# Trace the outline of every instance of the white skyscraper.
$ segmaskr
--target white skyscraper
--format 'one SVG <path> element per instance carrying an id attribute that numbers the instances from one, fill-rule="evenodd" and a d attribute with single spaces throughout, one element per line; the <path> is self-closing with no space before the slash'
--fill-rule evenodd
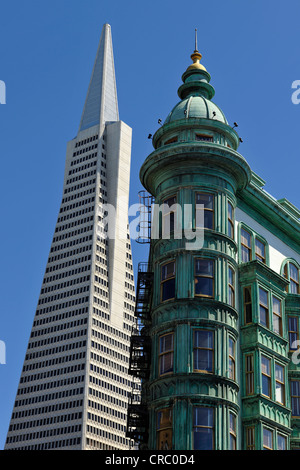
<path id="1" fill-rule="evenodd" d="M 130 448 L 130 440 L 125 436 L 128 399 L 132 386 L 132 378 L 128 373 L 131 329 L 134 324 L 134 311 L 135 297 L 131 250 L 128 226 L 128 207 L 131 149 L 131 129 L 119 119 L 110 25 L 104 24 L 77 137 L 68 142 L 62 200 L 23 367 L 7 437 L 5 449 L 25 449 L 29 450 L 52 449 L 115 449 L 126 450 Z M 116 224 L 109 228 L 109 237 L 105 238 L 106 203 L 116 209 Z"/>

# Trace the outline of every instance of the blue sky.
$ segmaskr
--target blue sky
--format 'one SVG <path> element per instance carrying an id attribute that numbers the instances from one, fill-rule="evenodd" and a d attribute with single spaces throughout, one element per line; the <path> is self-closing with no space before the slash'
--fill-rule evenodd
<path id="1" fill-rule="evenodd" d="M 265 0 L 158 1 L 80 0 L 12 0 L 1 7 L 0 54 L 0 79 L 6 83 L 7 105 L 0 105 L 1 207 L 1 252 L 0 287 L 1 291 L 0 340 L 5 341 L 7 350 L 6 365 L 0 365 L 0 450 L 4 443 L 47 259 L 62 195 L 66 143 L 76 135 L 102 27 L 107 21 L 112 27 L 120 116 L 133 130 L 130 203 L 135 203 L 141 186 L 138 176 L 140 166 L 152 149 L 148 134 L 156 132 L 158 118 L 164 119 L 178 100 L 177 93 L 182 74 L 191 62 L 190 56 L 194 48 L 194 29 L 198 28 L 198 48 L 203 56 L 202 61 L 212 77 L 211 83 L 217 92 L 213 100 L 221 107 L 230 123 L 239 123 L 238 131 L 243 140 L 239 149 L 254 171 L 267 181 L 265 189 L 278 199 L 285 197 L 299 208 L 300 105 L 292 104 L 292 82 L 300 79 L 299 19 L 300 5 L 298 1 L 277 2 Z M 146 259 L 144 248 L 133 242 L 134 265 Z"/>

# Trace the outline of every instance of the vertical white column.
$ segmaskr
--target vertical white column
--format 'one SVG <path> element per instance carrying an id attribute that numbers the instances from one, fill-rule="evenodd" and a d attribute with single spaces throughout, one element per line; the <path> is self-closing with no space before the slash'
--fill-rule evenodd
<path id="1" fill-rule="evenodd" d="M 131 128 L 121 121 L 106 125 L 107 153 L 107 181 L 108 203 L 115 208 L 115 219 L 113 227 L 109 227 L 109 274 L 111 321 L 114 326 L 122 329 L 123 323 L 124 301 L 124 283 L 126 276 L 126 261 L 130 262 L 126 257 L 126 243 L 130 241 L 127 238 L 129 190 L 131 151 L 131 144 L 132 132 Z"/>

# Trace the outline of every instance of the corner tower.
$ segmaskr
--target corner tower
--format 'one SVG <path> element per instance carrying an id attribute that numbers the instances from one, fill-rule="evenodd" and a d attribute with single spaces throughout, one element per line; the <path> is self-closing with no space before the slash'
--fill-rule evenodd
<path id="1" fill-rule="evenodd" d="M 236 194 L 250 182 L 251 171 L 246 161 L 238 152 L 239 138 L 234 129 L 230 127 L 223 112 L 213 101 L 214 90 L 210 82 L 210 75 L 200 61 L 201 55 L 196 48 L 191 57 L 193 62 L 182 75 L 183 84 L 178 89 L 179 100 L 153 138 L 154 152 L 150 154 L 142 166 L 140 176 L 142 184 L 154 197 L 159 209 L 158 229 L 152 237 L 150 253 L 150 265 L 154 275 L 150 335 L 152 339 L 151 368 L 149 380 L 144 386 L 149 406 L 149 448 L 201 449 L 216 448 L 223 449 L 228 446 L 221 431 L 229 426 L 230 420 L 238 418 L 240 407 L 238 395 L 240 386 L 234 360 L 238 339 L 238 314 L 233 296 L 226 286 L 234 284 L 237 273 L 237 245 L 234 239 L 234 211 L 237 203 Z"/>
<path id="2" fill-rule="evenodd" d="M 255 449 L 299 449 L 300 385 L 300 368 L 296 353 L 300 328 L 300 211 L 284 198 L 277 200 L 264 190 L 264 180 L 254 173 L 238 150 L 240 139 L 234 128 L 229 125 L 223 112 L 213 101 L 214 90 L 210 83 L 210 75 L 200 62 L 201 56 L 196 47 L 191 57 L 193 62 L 184 73 L 178 93 L 180 99 L 153 137 L 154 150 L 146 159 L 140 170 L 140 181 L 155 200 L 153 214 L 148 273 L 153 279 L 150 295 L 143 309 L 140 345 L 144 343 L 141 376 L 143 380 L 142 406 L 140 410 L 140 440 L 143 446 L 153 449 L 198 450 Z"/>

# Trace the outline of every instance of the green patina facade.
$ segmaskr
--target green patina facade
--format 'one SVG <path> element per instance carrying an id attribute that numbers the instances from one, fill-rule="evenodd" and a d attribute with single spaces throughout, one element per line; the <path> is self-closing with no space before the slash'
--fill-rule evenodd
<path id="1" fill-rule="evenodd" d="M 153 137 L 154 150 L 145 161 L 140 171 L 141 183 L 162 208 L 153 226 L 147 274 L 152 274 L 148 297 L 143 302 L 144 314 L 140 320 L 140 354 L 144 360 L 143 366 L 135 368 L 136 375 L 142 378 L 142 404 L 134 409 L 136 421 L 135 435 L 140 442 L 141 448 L 186 450 L 193 449 L 300 449 L 300 366 L 294 341 L 298 338 L 300 317 L 299 265 L 300 259 L 300 212 L 285 199 L 277 201 L 263 190 L 264 181 L 254 173 L 238 150 L 240 140 L 238 134 L 228 123 L 223 113 L 211 100 L 214 95 L 208 72 L 199 62 L 201 55 L 196 51 L 191 56 L 194 62 L 182 76 L 183 83 L 178 90 L 180 100 Z"/>

